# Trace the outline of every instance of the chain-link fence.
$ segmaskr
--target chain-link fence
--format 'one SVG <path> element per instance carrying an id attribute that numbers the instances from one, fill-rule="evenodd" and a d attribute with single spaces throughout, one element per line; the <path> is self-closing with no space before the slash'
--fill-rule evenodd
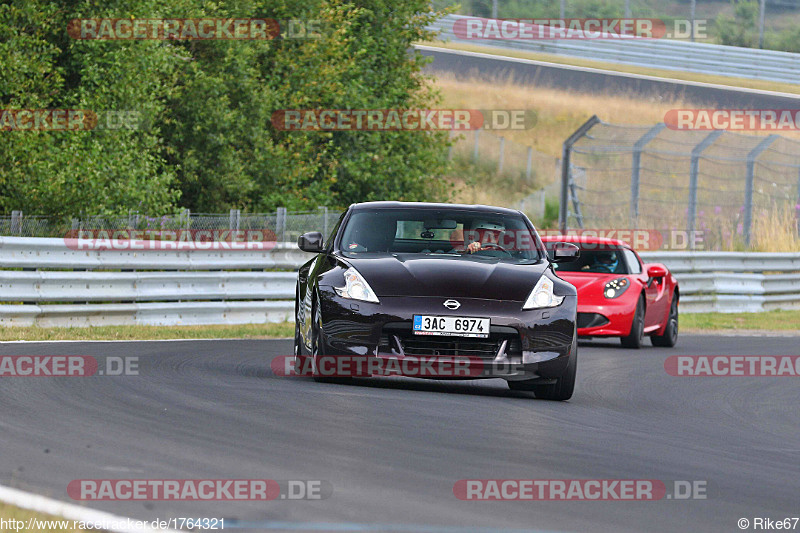
<path id="1" fill-rule="evenodd" d="M 701 233 L 703 248 L 722 250 L 752 248 L 777 251 L 796 248 L 800 207 L 800 142 L 777 135 L 747 135 L 724 131 L 682 131 L 668 129 L 663 123 L 652 126 L 613 125 L 598 120 L 578 136 L 568 153 L 569 167 L 562 183 L 562 226 L 574 228 L 614 228 L 672 230 Z"/>
<path id="2" fill-rule="evenodd" d="M 315 211 L 303 212 L 289 212 L 284 208 L 278 208 L 274 213 L 243 213 L 239 210 L 232 210 L 226 214 L 193 213 L 186 209 L 176 215 L 149 216 L 133 212 L 125 216 L 87 216 L 68 219 L 44 216 L 26 215 L 20 211 L 13 211 L 11 216 L 0 217 L 0 236 L 46 237 L 64 237 L 70 235 L 90 234 L 115 236 L 113 232 L 129 232 L 136 231 L 149 238 L 158 237 L 159 232 L 173 232 L 182 230 L 207 231 L 202 237 L 211 240 L 231 239 L 229 231 L 242 231 L 245 238 L 267 238 L 282 241 L 295 241 L 299 235 L 308 231 L 322 231 L 326 238 L 341 214 L 341 211 L 321 207 Z"/>

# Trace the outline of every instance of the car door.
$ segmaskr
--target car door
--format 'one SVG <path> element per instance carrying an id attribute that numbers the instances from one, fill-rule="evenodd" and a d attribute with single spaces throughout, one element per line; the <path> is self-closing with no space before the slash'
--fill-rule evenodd
<path id="1" fill-rule="evenodd" d="M 657 280 L 653 280 L 649 278 L 644 270 L 644 266 L 641 260 L 633 250 L 625 249 L 623 251 L 631 273 L 640 276 L 645 285 L 646 310 L 645 319 L 645 328 L 658 325 L 661 323 L 665 311 L 664 304 L 664 279 Z"/>

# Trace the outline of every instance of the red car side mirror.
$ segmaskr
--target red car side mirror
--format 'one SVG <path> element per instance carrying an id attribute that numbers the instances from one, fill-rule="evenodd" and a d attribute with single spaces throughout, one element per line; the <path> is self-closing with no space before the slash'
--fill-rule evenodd
<path id="1" fill-rule="evenodd" d="M 667 276 L 668 271 L 663 265 L 659 264 L 653 264 L 648 266 L 647 273 L 650 278 L 662 278 Z"/>

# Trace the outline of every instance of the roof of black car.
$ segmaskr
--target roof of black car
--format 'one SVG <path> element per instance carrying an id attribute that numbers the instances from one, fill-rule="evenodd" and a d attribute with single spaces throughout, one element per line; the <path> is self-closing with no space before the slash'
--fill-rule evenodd
<path id="1" fill-rule="evenodd" d="M 416 202 L 378 201 L 367 202 L 352 204 L 350 207 L 357 210 L 366 209 L 389 209 L 396 208 L 429 209 L 464 209 L 496 214 L 499 213 L 505 214 L 518 215 L 519 211 L 512 209 L 502 207 L 482 205 L 459 204 Z"/>

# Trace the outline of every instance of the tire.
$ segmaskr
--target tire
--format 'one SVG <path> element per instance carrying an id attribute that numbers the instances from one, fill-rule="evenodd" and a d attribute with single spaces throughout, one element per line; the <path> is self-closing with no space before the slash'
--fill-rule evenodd
<path id="1" fill-rule="evenodd" d="M 576 378 L 577 358 L 578 354 L 577 347 L 577 337 L 575 337 L 572 346 L 567 368 L 562 376 L 558 378 L 555 384 L 545 385 L 538 385 L 531 382 L 535 380 L 519 381 L 509 381 L 507 382 L 510 389 L 516 391 L 526 391 L 533 392 L 536 398 L 545 400 L 562 401 L 569 400 L 573 395 Z"/>
<path id="2" fill-rule="evenodd" d="M 311 344 L 311 356 L 314 360 L 314 367 L 317 368 L 320 356 L 324 355 L 324 351 L 322 345 L 323 342 L 321 338 L 321 312 L 319 308 L 320 307 L 317 299 L 315 298 L 312 304 Z M 313 376 L 314 381 L 322 383 L 330 382 L 330 380 L 315 374 Z"/>
<path id="3" fill-rule="evenodd" d="M 295 326 L 294 347 L 293 351 L 295 366 L 295 371 L 299 373 L 305 368 L 307 357 L 302 352 L 302 338 L 300 332 L 300 324 L 296 312 L 295 317 Z"/>
<path id="4" fill-rule="evenodd" d="M 663 334 L 650 336 L 653 346 L 670 348 L 676 345 L 678 337 L 678 298 L 676 294 L 673 294 L 672 300 L 666 326 Z"/>
<path id="5" fill-rule="evenodd" d="M 621 343 L 624 348 L 637 349 L 641 348 L 643 344 L 644 328 L 645 306 L 644 297 L 640 295 L 632 323 L 631 330 L 628 336 L 621 337 Z"/>
<path id="6" fill-rule="evenodd" d="M 316 297 L 312 305 L 312 315 L 313 319 L 311 329 L 311 356 L 314 360 L 314 368 L 319 368 L 319 357 L 327 355 L 326 346 L 321 334 L 322 324 L 322 319 L 319 301 Z M 318 375 L 315 370 L 313 376 L 313 380 L 319 383 L 344 383 L 348 381 L 346 378 L 342 378 L 323 376 Z"/>

